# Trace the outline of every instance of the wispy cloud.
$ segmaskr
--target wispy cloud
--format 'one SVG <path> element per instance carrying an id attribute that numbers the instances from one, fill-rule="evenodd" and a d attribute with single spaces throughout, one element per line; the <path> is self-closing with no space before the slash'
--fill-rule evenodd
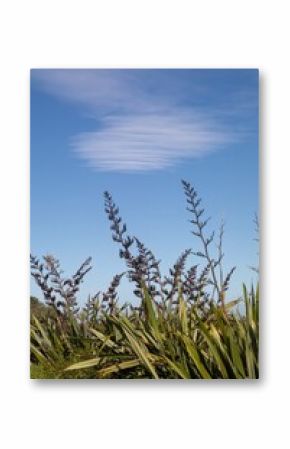
<path id="1" fill-rule="evenodd" d="M 229 136 L 218 129 L 211 123 L 199 118 L 191 113 L 178 110 L 177 115 L 171 114 L 156 115 L 150 114 L 146 115 L 109 117 L 105 119 L 103 129 L 95 132 L 83 133 L 75 137 L 72 144 L 75 151 L 79 156 L 86 160 L 91 167 L 98 170 L 121 171 L 143 171 L 164 169 L 184 160 L 201 156 L 220 147 L 228 141 Z"/>
<path id="2" fill-rule="evenodd" d="M 98 119 L 98 128 L 93 132 L 85 132 L 73 137 L 71 143 L 73 151 L 91 167 L 96 170 L 111 171 L 144 171 L 165 169 L 185 160 L 203 156 L 228 144 L 234 138 L 212 111 L 201 111 L 192 105 L 184 104 L 184 89 L 179 89 L 178 85 L 168 84 L 164 86 L 161 79 L 157 81 L 145 71 L 99 70 L 39 70 L 34 75 L 38 84 L 49 93 L 81 106 L 82 110 L 88 112 Z"/>

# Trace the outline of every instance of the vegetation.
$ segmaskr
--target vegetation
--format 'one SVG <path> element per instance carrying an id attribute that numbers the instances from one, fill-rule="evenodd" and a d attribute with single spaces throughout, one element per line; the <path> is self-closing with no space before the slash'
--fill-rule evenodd
<path id="1" fill-rule="evenodd" d="M 32 298 L 31 303 L 31 378 L 91 378 L 216 379 L 253 379 L 259 376 L 258 354 L 259 326 L 259 288 L 243 286 L 242 297 L 232 301 L 225 299 L 234 267 L 225 275 L 223 268 L 223 242 L 224 228 L 222 224 L 219 232 L 216 257 L 211 255 L 215 234 L 207 235 L 206 228 L 208 222 L 196 191 L 188 182 L 182 181 L 191 220 L 192 232 L 201 244 L 201 249 L 194 253 L 204 262 L 202 266 L 194 265 L 186 270 L 186 262 L 193 250 L 187 249 L 178 258 L 168 275 L 162 276 L 160 272 L 160 262 L 148 248 L 137 238 L 129 235 L 111 195 L 105 191 L 105 210 L 111 225 L 113 240 L 120 246 L 119 255 L 125 262 L 126 270 L 114 277 L 106 292 L 100 292 L 89 298 L 82 310 L 78 306 L 76 296 L 86 274 L 91 268 L 91 259 L 87 259 L 71 278 L 64 278 L 58 260 L 51 256 L 45 256 L 42 263 L 35 257 L 31 255 L 31 274 L 43 292 L 46 305 Z M 138 306 L 119 302 L 117 290 L 124 275 L 135 285 L 134 293 L 138 299 Z"/>

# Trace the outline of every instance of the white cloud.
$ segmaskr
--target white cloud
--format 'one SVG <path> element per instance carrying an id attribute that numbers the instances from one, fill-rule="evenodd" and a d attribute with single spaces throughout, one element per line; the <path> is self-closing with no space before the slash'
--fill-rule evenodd
<path id="1" fill-rule="evenodd" d="M 135 70 L 117 70 L 99 69 L 95 70 L 79 69 L 49 69 L 47 70 L 33 70 L 32 76 L 37 86 L 48 93 L 72 103 L 78 104 L 87 110 L 100 116 L 104 116 L 117 111 L 140 111 L 156 107 L 159 100 L 152 96 L 141 82 L 142 70 L 138 76 Z"/>
<path id="2" fill-rule="evenodd" d="M 164 169 L 184 160 L 201 156 L 220 147 L 229 142 L 229 136 L 214 126 L 214 124 L 191 113 L 178 110 L 178 115 L 167 114 L 159 115 L 137 115 L 110 117 L 104 120 L 104 128 L 98 131 L 80 134 L 73 139 L 72 145 L 75 153 L 88 162 L 89 166 L 97 170 L 118 171 L 143 171 Z"/>
<path id="3" fill-rule="evenodd" d="M 164 87 L 160 80 L 154 84 L 154 77 L 146 71 L 114 70 L 37 70 L 32 73 L 35 81 L 47 92 L 65 100 L 76 104 L 96 118 L 101 125 L 95 132 L 84 132 L 72 138 L 72 148 L 77 155 L 88 163 L 93 169 L 107 171 L 143 171 L 164 169 L 188 159 L 202 156 L 220 148 L 228 143 L 232 137 L 219 123 L 216 116 L 202 114 L 194 107 L 184 107 L 184 87 L 180 89 L 178 84 L 169 83 Z"/>

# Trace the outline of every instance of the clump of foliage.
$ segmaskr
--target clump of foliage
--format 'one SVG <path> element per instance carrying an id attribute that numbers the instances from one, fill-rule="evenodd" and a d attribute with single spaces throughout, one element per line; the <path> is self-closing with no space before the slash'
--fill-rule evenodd
<path id="1" fill-rule="evenodd" d="M 46 305 L 37 298 L 33 296 L 30 296 L 30 318 L 32 322 L 34 316 L 35 317 L 40 321 L 45 323 L 48 319 L 48 318 L 53 316 L 53 312 L 52 312 L 51 308 Z"/>
<path id="2" fill-rule="evenodd" d="M 163 276 L 160 271 L 160 262 L 148 248 L 136 237 L 129 234 L 111 195 L 105 191 L 105 208 L 111 227 L 113 240 L 119 245 L 119 257 L 124 260 L 126 269 L 123 273 L 115 275 L 107 290 L 89 297 L 84 307 L 79 309 L 76 297 L 80 284 L 91 267 L 91 259 L 87 259 L 71 278 L 63 278 L 58 259 L 46 255 L 41 263 L 36 257 L 31 256 L 31 267 L 32 275 L 42 291 L 46 305 L 33 301 L 31 311 L 31 378 L 134 378 L 231 379 L 259 378 L 258 360 L 259 318 L 259 289 L 243 287 L 242 298 L 232 301 L 226 301 L 226 295 L 234 267 L 224 276 L 222 243 L 224 231 L 223 224 L 218 235 L 217 255 L 213 257 L 210 250 L 214 241 L 214 233 L 207 235 L 206 230 L 208 219 L 203 217 L 205 211 L 201 207 L 201 201 L 193 187 L 188 182 L 182 181 L 193 228 L 193 233 L 201 244 L 201 249 L 195 252 L 188 248 L 181 254 L 167 275 Z M 120 304 L 117 289 L 124 275 L 135 285 L 134 291 L 139 305 Z M 186 262 L 192 253 L 205 262 L 201 267 L 196 264 L 186 269 Z M 239 313 L 237 304 L 244 304 L 243 312 Z"/>

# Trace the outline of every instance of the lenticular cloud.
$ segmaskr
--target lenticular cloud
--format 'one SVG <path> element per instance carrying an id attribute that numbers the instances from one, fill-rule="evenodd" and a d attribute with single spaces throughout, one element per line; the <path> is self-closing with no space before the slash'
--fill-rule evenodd
<path id="1" fill-rule="evenodd" d="M 217 149 L 228 142 L 229 136 L 207 119 L 198 117 L 190 112 L 176 111 L 179 115 L 163 114 L 132 115 L 109 117 L 104 119 L 102 128 L 94 132 L 81 133 L 72 140 L 72 146 L 76 154 L 88 163 L 88 165 L 97 170 L 108 171 L 136 171 L 161 170 L 174 165 L 187 159 L 199 157 Z"/>
<path id="2" fill-rule="evenodd" d="M 139 171 L 162 170 L 187 160 L 205 155 L 224 146 L 233 140 L 228 130 L 221 126 L 220 111 L 204 110 L 204 116 L 194 106 L 184 103 L 186 86 L 174 77 L 174 71 L 167 83 L 168 89 L 165 89 L 159 78 L 154 79 L 154 84 L 147 71 L 129 70 L 44 70 L 34 72 L 34 79 L 40 88 L 64 101 L 76 105 L 79 111 L 87 113 L 98 121 L 98 126 L 94 132 L 83 132 L 72 138 L 71 143 L 74 153 L 95 170 L 128 172 L 129 171 Z"/>

